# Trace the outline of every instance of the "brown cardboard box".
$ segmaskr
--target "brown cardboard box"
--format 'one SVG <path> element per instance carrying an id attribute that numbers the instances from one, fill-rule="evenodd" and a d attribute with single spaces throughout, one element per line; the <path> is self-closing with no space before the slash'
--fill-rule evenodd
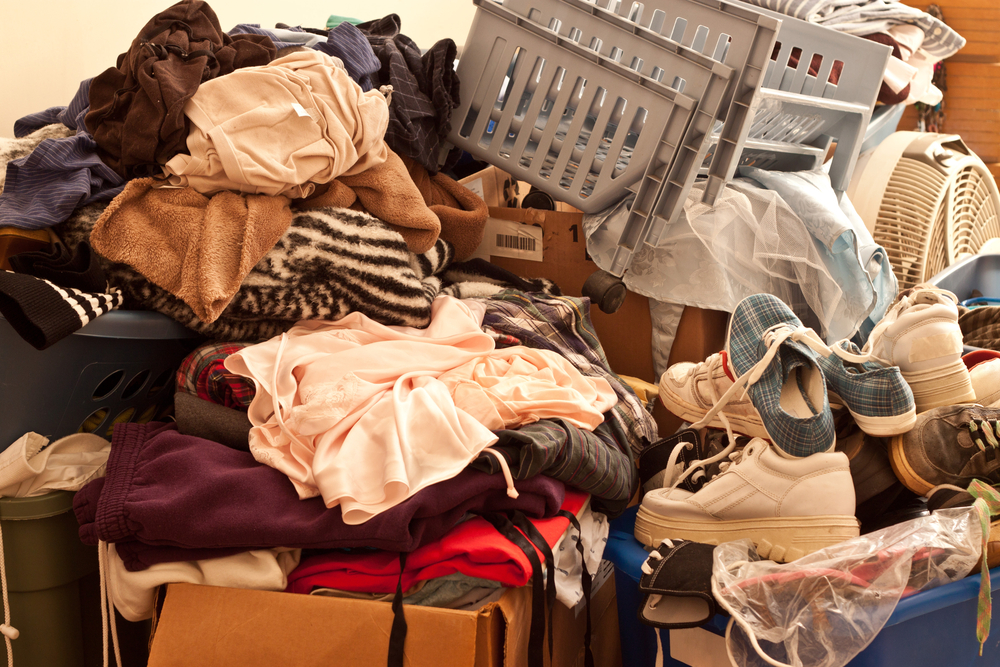
<path id="1" fill-rule="evenodd" d="M 516 180 L 514 176 L 493 166 L 491 166 L 462 179 L 458 182 L 476 193 L 491 207 L 517 208 L 521 207 L 523 198 L 531 191 L 531 183 Z M 565 202 L 554 200 L 555 211 L 580 213 L 578 209 Z"/>
<path id="2" fill-rule="evenodd" d="M 527 187 L 521 192 L 519 182 L 511 175 L 493 166 L 487 168 L 461 179 L 459 183 L 477 194 L 491 207 L 517 207 L 519 203 L 519 196 L 527 193 Z"/>
<path id="3" fill-rule="evenodd" d="M 515 234 L 524 239 L 538 238 L 542 242 L 534 254 L 515 250 L 507 254 L 522 256 L 502 256 L 491 251 L 489 261 L 523 277 L 541 277 L 554 281 L 566 295 L 581 296 L 583 285 L 587 278 L 600 269 L 588 256 L 582 226 L 582 213 L 573 213 L 527 209 L 494 208 L 490 207 L 490 218 L 519 223 L 536 229 L 524 228 L 518 231 L 510 231 L 507 237 Z M 655 384 L 651 345 L 651 322 L 647 298 L 629 291 L 621 308 L 614 314 L 603 313 L 594 304 L 589 312 L 612 370 L 619 374 L 630 375 Z"/>
<path id="4" fill-rule="evenodd" d="M 386 664 L 392 618 L 391 603 L 171 583 L 167 591 L 151 644 L 148 667 L 308 666 L 367 667 Z M 418 606 L 403 606 L 408 629 L 404 646 L 404 661 L 408 667 L 512 667 L 526 664 L 531 602 L 531 587 L 509 589 L 500 600 L 473 612 Z M 591 604 L 595 663 L 604 667 L 620 667 L 621 661 L 613 576 L 607 576 L 603 581 L 597 576 Z M 577 615 L 557 602 L 553 613 L 554 657 L 550 667 L 583 667 L 585 614 Z"/>

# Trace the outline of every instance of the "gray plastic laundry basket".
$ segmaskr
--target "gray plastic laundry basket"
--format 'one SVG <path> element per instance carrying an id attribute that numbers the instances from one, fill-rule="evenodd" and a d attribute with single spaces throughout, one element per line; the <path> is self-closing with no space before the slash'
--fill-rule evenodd
<path id="1" fill-rule="evenodd" d="M 0 349 L 3 353 L 0 371 L 0 451 L 28 432 L 33 431 L 54 439 L 82 430 L 108 437 L 115 421 L 148 421 L 163 417 L 172 405 L 176 370 L 181 360 L 200 340 L 199 335 L 159 313 L 133 311 L 112 311 L 96 319 L 78 331 L 42 351 L 36 350 L 21 338 L 5 319 L 0 318 Z"/>
<path id="2" fill-rule="evenodd" d="M 732 68 L 641 25 L 641 5 L 628 17 L 585 0 L 508 0 L 503 6 L 490 0 L 474 0 L 478 7 L 457 71 L 464 91 L 449 140 L 457 146 L 553 196 L 587 212 L 598 212 L 622 198 L 628 189 L 645 178 L 657 192 L 662 181 L 679 181 L 678 187 L 690 189 L 705 149 L 704 138 L 727 108 L 738 72 Z M 728 47 L 728 36 L 719 35 L 712 52 L 721 57 Z M 680 169 L 684 178 L 670 178 L 671 168 Z M 664 14 L 654 12 L 651 22 L 662 22 Z M 686 166 L 673 167 L 681 159 Z"/>
<path id="3" fill-rule="evenodd" d="M 822 165 L 833 142 L 837 144 L 829 172 L 834 191 L 843 192 L 849 183 L 882 80 L 882 75 L 891 50 L 883 45 L 755 7 L 762 16 L 781 20 L 774 47 L 759 89 L 753 94 L 748 115 L 750 119 L 737 162 L 762 168 L 787 171 L 816 169 Z M 611 276 L 597 276 L 588 289 L 588 296 L 600 301 L 600 292 L 616 282 L 610 278 L 623 276 L 641 243 L 656 246 L 682 209 L 685 200 L 676 198 L 682 191 L 678 189 L 658 196 L 651 204 L 639 190 L 615 247 L 598 249 L 605 260 L 598 265 Z M 716 159 L 721 159 L 723 129 L 707 143 L 717 142 L 700 171 L 707 176 L 714 168 Z M 837 83 L 829 82 L 835 69 L 840 75 Z M 707 191 L 704 201 L 710 203 L 715 200 Z"/>

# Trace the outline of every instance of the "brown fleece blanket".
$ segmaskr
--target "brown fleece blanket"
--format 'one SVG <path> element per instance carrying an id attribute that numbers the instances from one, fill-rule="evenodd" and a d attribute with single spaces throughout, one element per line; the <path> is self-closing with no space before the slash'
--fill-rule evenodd
<path id="1" fill-rule="evenodd" d="M 108 206 L 95 224 L 90 238 L 92 247 L 101 255 L 112 261 L 129 265 L 152 282 L 187 303 L 199 318 L 207 324 L 215 321 L 234 296 L 247 274 L 276 243 L 291 223 L 290 199 L 282 196 L 255 195 L 221 192 L 208 197 L 190 188 L 153 188 L 153 178 L 131 180 L 125 188 Z"/>
<path id="2" fill-rule="evenodd" d="M 470 257 L 482 240 L 488 210 L 485 202 L 477 195 L 440 172 L 432 177 L 424 167 L 412 160 L 390 151 L 385 162 L 354 175 L 338 177 L 326 187 L 319 186 L 316 194 L 306 199 L 295 200 L 296 207 L 306 209 L 328 207 L 349 208 L 366 212 L 388 224 L 402 235 L 410 251 L 416 254 L 427 252 L 439 237 L 454 245 L 456 262 Z"/>

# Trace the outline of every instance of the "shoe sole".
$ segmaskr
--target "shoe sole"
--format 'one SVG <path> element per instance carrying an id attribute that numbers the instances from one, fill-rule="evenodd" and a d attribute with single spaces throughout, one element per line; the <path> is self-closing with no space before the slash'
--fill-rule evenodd
<path id="1" fill-rule="evenodd" d="M 925 371 L 902 373 L 913 394 L 917 413 L 924 412 L 936 407 L 977 402 L 970 374 L 964 362 L 960 359 L 945 366 Z"/>
<path id="2" fill-rule="evenodd" d="M 636 518 L 634 533 L 636 538 L 645 545 L 652 547 L 659 545 L 663 539 L 687 539 L 691 541 L 717 545 L 723 542 L 747 538 L 753 541 L 761 557 L 780 562 L 789 562 L 818 550 L 860 536 L 859 524 L 856 517 L 833 515 L 802 517 L 780 517 L 724 521 L 694 521 L 670 518 L 656 515 L 640 506 Z"/>
<path id="3" fill-rule="evenodd" d="M 701 420 L 708 411 L 685 401 L 679 396 L 671 391 L 661 383 L 659 393 L 659 397 L 664 406 L 674 415 L 690 423 L 695 423 Z M 771 439 L 759 417 L 756 419 L 737 416 L 729 413 L 725 413 L 734 432 L 749 436 Z M 717 414 L 708 425 L 713 428 L 726 429 Z"/>
<path id="4" fill-rule="evenodd" d="M 911 408 L 907 413 L 884 417 L 869 417 L 855 413 L 848 406 L 848 410 L 861 430 L 866 434 L 877 437 L 889 437 L 904 434 L 910 431 L 916 423 L 917 408 Z"/>
<path id="5" fill-rule="evenodd" d="M 889 453 L 890 463 L 894 472 L 899 480 L 908 490 L 925 497 L 936 485 L 924 480 L 911 466 L 905 455 L 905 449 L 903 443 L 903 434 L 892 437 L 889 447 Z"/>

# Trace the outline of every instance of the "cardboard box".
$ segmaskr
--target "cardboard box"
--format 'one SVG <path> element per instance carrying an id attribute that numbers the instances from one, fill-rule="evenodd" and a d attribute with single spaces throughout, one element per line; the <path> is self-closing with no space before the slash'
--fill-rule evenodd
<path id="1" fill-rule="evenodd" d="M 493 166 L 491 166 L 460 180 L 459 183 L 476 193 L 491 207 L 520 208 L 524 198 L 531 190 L 531 183 L 516 180 L 514 176 Z M 580 213 L 578 209 L 565 202 L 554 199 L 555 211 Z"/>
<path id="2" fill-rule="evenodd" d="M 393 616 L 390 603 L 171 583 L 168 587 L 151 643 L 148 667 L 208 667 L 273 665 L 359 667 L 385 664 Z M 418 606 L 403 606 L 408 629 L 404 647 L 404 664 L 414 667 L 512 667 L 526 664 L 531 608 L 531 588 L 509 589 L 500 600 L 473 612 Z M 610 667 L 621 666 L 614 584 L 613 566 L 606 562 L 595 582 L 591 605 L 595 664 Z M 550 667 L 583 667 L 585 616 L 557 603 L 553 612 L 554 658 Z"/>
<path id="3" fill-rule="evenodd" d="M 527 188 L 521 194 L 520 183 L 511 175 L 493 166 L 487 168 L 460 180 L 459 183 L 477 194 L 491 207 L 512 207 L 516 208 L 519 204 L 519 195 L 527 193 Z"/>

